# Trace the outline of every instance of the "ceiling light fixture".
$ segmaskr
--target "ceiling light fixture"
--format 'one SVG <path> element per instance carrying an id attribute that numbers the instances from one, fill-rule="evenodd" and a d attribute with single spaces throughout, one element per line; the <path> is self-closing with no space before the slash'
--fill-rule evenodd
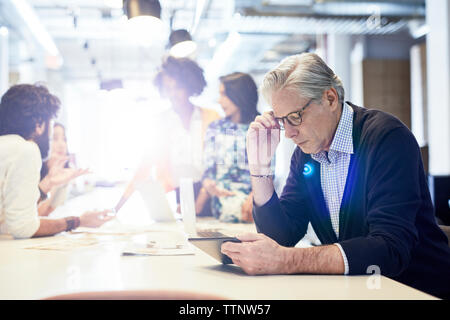
<path id="1" fill-rule="evenodd" d="M 160 18 L 161 16 L 161 6 L 159 0 L 124 0 L 123 6 L 124 12 L 128 19 L 128 27 L 131 35 L 139 42 L 143 45 L 149 45 L 162 42 L 162 44 L 167 37 L 168 32 L 165 25 Z"/>
<path id="2" fill-rule="evenodd" d="M 161 14 L 161 6 L 159 0 L 124 0 L 123 8 L 129 20 L 130 19 L 141 16 L 152 16 L 160 20 Z"/>
<path id="3" fill-rule="evenodd" d="M 170 46 L 169 55 L 176 57 L 190 57 L 194 55 L 197 49 L 197 45 L 192 39 L 191 35 L 186 29 L 182 29 L 172 31 L 169 37 L 169 48 Z"/>

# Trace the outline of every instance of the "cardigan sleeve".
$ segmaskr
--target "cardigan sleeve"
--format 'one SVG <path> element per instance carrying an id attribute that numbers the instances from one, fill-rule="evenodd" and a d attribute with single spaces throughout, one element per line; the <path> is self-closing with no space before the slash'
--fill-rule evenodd
<path id="1" fill-rule="evenodd" d="M 287 179 L 286 184 L 280 197 L 274 192 L 271 198 L 267 203 L 259 207 L 253 204 L 253 216 L 258 233 L 263 233 L 279 243 L 280 245 L 289 246 L 295 246 L 298 242 L 305 235 L 309 221 L 308 212 L 306 192 L 306 187 L 303 182 L 301 173 L 298 172 L 299 159 L 300 155 L 299 149 L 297 149 L 292 156 L 289 175 Z"/>
<path id="2" fill-rule="evenodd" d="M 349 265 L 349 274 L 367 274 L 369 266 L 377 266 L 382 274 L 391 277 L 401 274 L 407 267 L 411 259 L 411 252 L 418 242 L 418 233 L 415 226 L 416 215 L 420 209 L 421 200 L 420 189 L 420 165 L 421 157 L 418 145 L 411 133 L 405 126 L 393 130 L 383 139 L 369 156 L 368 162 L 367 197 L 367 222 L 369 231 L 367 237 L 359 237 L 339 242 L 347 257 Z"/>

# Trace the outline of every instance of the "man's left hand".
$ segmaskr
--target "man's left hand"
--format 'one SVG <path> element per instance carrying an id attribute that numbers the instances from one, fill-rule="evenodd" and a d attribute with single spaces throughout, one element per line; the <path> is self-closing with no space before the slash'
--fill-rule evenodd
<path id="1" fill-rule="evenodd" d="M 286 268 L 286 264 L 289 251 L 289 248 L 281 246 L 273 240 L 263 234 L 257 234 L 250 233 L 242 235 L 236 237 L 243 242 L 240 243 L 228 242 L 223 243 L 221 247 L 221 252 L 231 258 L 234 264 L 238 265 L 240 267 L 249 275 L 265 274 L 282 274 L 287 273 Z"/>

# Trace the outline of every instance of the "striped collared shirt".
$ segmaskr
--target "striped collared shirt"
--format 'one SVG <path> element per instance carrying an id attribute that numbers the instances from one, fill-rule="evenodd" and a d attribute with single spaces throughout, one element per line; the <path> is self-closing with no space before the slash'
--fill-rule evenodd
<path id="1" fill-rule="evenodd" d="M 335 232 L 337 237 L 339 237 L 339 218 L 340 208 L 344 192 L 351 156 L 353 153 L 353 140 L 352 136 L 353 122 L 353 109 L 344 103 L 342 114 L 336 131 L 328 152 L 324 151 L 310 155 L 313 159 L 320 163 L 321 181 L 321 185 L 327 207 L 330 215 L 332 227 Z M 345 265 L 345 274 L 348 274 L 348 263 L 344 252 L 341 246 L 337 244 L 343 256 Z"/>

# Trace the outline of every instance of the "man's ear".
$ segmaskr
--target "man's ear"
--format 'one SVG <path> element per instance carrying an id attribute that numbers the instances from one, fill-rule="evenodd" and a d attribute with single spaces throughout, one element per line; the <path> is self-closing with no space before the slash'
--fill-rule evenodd
<path id="1" fill-rule="evenodd" d="M 45 122 L 40 123 L 42 124 L 36 124 L 35 134 L 36 136 L 40 136 L 44 133 L 46 125 Z"/>
<path id="2" fill-rule="evenodd" d="M 339 105 L 339 97 L 337 92 L 336 89 L 332 87 L 331 89 L 325 91 L 325 98 L 327 102 L 327 104 L 332 108 L 330 109 L 335 110 Z"/>

